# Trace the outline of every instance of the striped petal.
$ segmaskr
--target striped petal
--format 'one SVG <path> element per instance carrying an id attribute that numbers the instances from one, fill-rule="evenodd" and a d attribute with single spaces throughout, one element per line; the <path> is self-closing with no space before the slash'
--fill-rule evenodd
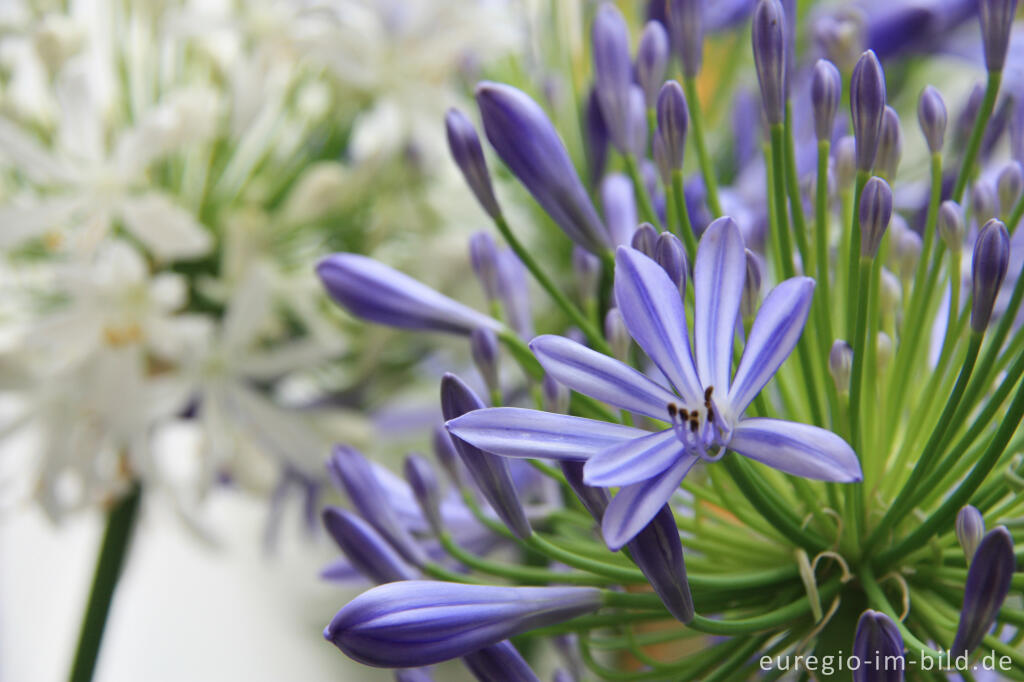
<path id="1" fill-rule="evenodd" d="M 860 463 L 852 448 L 842 438 L 831 432 L 818 427 L 782 420 L 763 418 L 742 419 L 736 426 L 728 447 L 738 453 L 789 474 L 819 480 L 838 482 L 856 482 L 862 480 Z"/>
<path id="2" fill-rule="evenodd" d="M 730 381 L 734 337 L 746 273 L 746 259 L 743 239 L 738 227 L 731 218 L 723 217 L 712 222 L 703 235 L 697 253 L 694 272 L 695 315 L 694 324 L 695 357 L 698 376 L 704 387 L 714 387 L 717 395 L 726 395 Z"/>
<path id="3" fill-rule="evenodd" d="M 587 485 L 602 487 L 624 486 L 644 481 L 661 473 L 674 463 L 677 458 L 684 454 L 684 447 L 673 430 L 670 429 L 627 441 L 600 452 L 588 460 L 584 469 L 584 481 Z"/>

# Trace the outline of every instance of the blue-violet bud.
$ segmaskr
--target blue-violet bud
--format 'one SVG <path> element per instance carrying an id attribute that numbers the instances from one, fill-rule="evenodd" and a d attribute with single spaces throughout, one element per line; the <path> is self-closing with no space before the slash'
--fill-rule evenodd
<path id="1" fill-rule="evenodd" d="M 971 328 L 976 332 L 983 332 L 988 325 L 999 289 L 1007 272 L 1010 246 L 1007 229 L 1001 221 L 993 219 L 988 221 L 979 232 L 974 247 L 972 262 L 972 295 Z"/>
<path id="2" fill-rule="evenodd" d="M 604 211 L 605 221 L 611 242 L 617 246 L 630 244 L 638 223 L 636 200 L 632 183 L 629 178 L 620 173 L 614 173 L 605 177 L 600 186 L 601 203 Z"/>
<path id="3" fill-rule="evenodd" d="M 623 154 L 630 154 L 630 93 L 633 82 L 633 69 L 629 43 L 629 30 L 623 15 L 613 4 L 606 2 L 599 7 L 592 26 L 592 49 L 596 92 L 601 111 L 613 144 Z"/>
<path id="4" fill-rule="evenodd" d="M 958 253 L 963 249 L 966 228 L 962 209 L 958 203 L 952 200 L 944 200 L 940 206 L 937 218 L 937 228 L 940 237 L 951 252 Z"/>
<path id="5" fill-rule="evenodd" d="M 499 294 L 498 271 L 499 250 L 495 241 L 489 233 L 480 230 L 469 237 L 469 252 L 471 265 L 484 291 L 486 297 L 489 302 L 498 301 Z"/>
<path id="6" fill-rule="evenodd" d="M 1017 0 L 978 0 L 978 10 L 983 42 L 986 68 L 989 71 L 1002 71 L 1006 60 L 1008 46 L 1017 4 Z"/>
<path id="7" fill-rule="evenodd" d="M 876 157 L 875 165 L 883 176 L 890 180 L 894 179 L 901 158 L 903 143 L 899 116 L 892 107 L 885 106 Z"/>
<path id="8" fill-rule="evenodd" d="M 650 223 L 641 223 L 633 235 L 630 245 L 634 248 L 651 258 L 655 258 L 655 247 L 658 237 L 658 232 Z"/>
<path id="9" fill-rule="evenodd" d="M 666 504 L 648 525 L 635 536 L 627 545 L 630 554 L 668 610 L 681 623 L 690 623 L 694 616 L 694 606 L 688 582 L 680 537 L 671 508 Z"/>
<path id="10" fill-rule="evenodd" d="M 862 54 L 853 70 L 850 87 L 850 99 L 851 115 L 856 146 L 856 166 L 858 171 L 869 172 L 874 165 L 886 102 L 886 94 L 884 72 L 874 52 L 869 50 Z"/>
<path id="11" fill-rule="evenodd" d="M 951 649 L 953 656 L 968 654 L 978 647 L 993 625 L 1010 589 L 1016 563 L 1012 537 L 1005 527 L 998 526 L 984 536 L 976 551 L 969 567 L 958 628 Z"/>
<path id="12" fill-rule="evenodd" d="M 984 179 L 980 179 L 971 187 L 970 205 L 972 216 L 978 225 L 982 225 L 989 220 L 996 217 L 999 209 L 996 190 L 991 183 Z"/>
<path id="13" fill-rule="evenodd" d="M 519 652 L 508 640 L 494 644 L 463 656 L 462 660 L 466 667 L 479 682 L 491 682 L 495 680 L 501 680 L 505 682 L 541 682 Z"/>
<path id="14" fill-rule="evenodd" d="M 762 258 L 749 249 L 744 249 L 746 261 L 744 285 L 740 309 L 742 319 L 751 321 L 756 314 L 759 307 L 764 271 L 764 266 Z"/>
<path id="15" fill-rule="evenodd" d="M 572 266 L 580 299 L 587 300 L 596 296 L 601 270 L 601 263 L 599 258 L 588 251 L 579 246 L 574 246 L 572 253 Z"/>
<path id="16" fill-rule="evenodd" d="M 819 59 L 816 63 L 812 74 L 811 87 L 811 99 L 813 110 L 815 126 L 816 140 L 831 140 L 835 119 L 842 93 L 842 81 L 840 73 L 833 63 L 824 59 Z"/>
<path id="17" fill-rule="evenodd" d="M 645 102 L 645 108 L 649 109 L 654 107 L 666 70 L 670 55 L 668 36 L 663 25 L 658 21 L 648 21 L 641 36 L 637 49 L 636 66 L 637 80 L 643 89 Z"/>
<path id="18" fill-rule="evenodd" d="M 941 94 L 933 87 L 929 85 L 924 88 L 920 96 L 918 106 L 918 120 L 929 149 L 932 154 L 939 153 L 943 147 L 948 118 L 946 106 Z"/>
<path id="19" fill-rule="evenodd" d="M 546 373 L 541 383 L 543 403 L 543 409 L 548 412 L 563 414 L 567 414 L 569 410 L 571 398 L 570 390 L 551 376 Z"/>
<path id="20" fill-rule="evenodd" d="M 900 682 L 904 679 L 905 665 L 903 640 L 897 625 L 886 614 L 868 609 L 860 617 L 856 630 L 853 648 L 853 657 L 862 664 L 853 672 L 853 682 Z"/>
<path id="21" fill-rule="evenodd" d="M 411 453 L 406 456 L 404 463 L 404 475 L 425 518 L 434 533 L 439 534 L 443 531 L 440 509 L 441 494 L 438 480 L 433 469 L 427 460 L 419 454 Z"/>
<path id="22" fill-rule="evenodd" d="M 682 168 L 687 131 L 689 122 L 686 99 L 682 87 L 675 81 L 667 81 L 661 88 L 657 102 L 657 129 L 664 147 L 665 160 L 670 170 L 678 170 Z"/>
<path id="23" fill-rule="evenodd" d="M 978 509 L 971 505 L 965 505 L 958 513 L 955 524 L 956 536 L 963 551 L 968 565 L 972 562 L 973 557 L 985 534 L 985 523 L 982 515 Z"/>
<path id="24" fill-rule="evenodd" d="M 380 584 L 404 580 L 414 580 L 420 577 L 416 569 L 409 565 L 383 537 L 368 523 L 352 512 L 328 505 L 322 512 L 322 517 L 325 528 L 357 571 L 371 581 Z"/>
<path id="25" fill-rule="evenodd" d="M 605 336 L 612 351 L 613 356 L 621 361 L 625 362 L 628 356 L 630 345 L 632 340 L 626 328 L 624 320 L 621 312 L 618 308 L 611 308 L 607 313 L 604 320 L 604 326 Z"/>
<path id="26" fill-rule="evenodd" d="M 500 216 L 501 212 L 494 194 L 493 188 L 477 132 L 471 121 L 458 109 L 452 108 L 447 111 L 445 120 L 448 143 L 451 155 L 480 205 L 491 218 L 496 219 Z"/>
<path id="27" fill-rule="evenodd" d="M 492 329 L 478 328 L 472 332 L 470 339 L 471 354 L 475 365 L 490 393 L 500 391 L 499 370 L 499 362 L 500 352 L 498 338 Z"/>
<path id="28" fill-rule="evenodd" d="M 874 258 L 878 251 L 882 239 L 891 219 L 893 208 L 893 196 L 889 185 L 882 179 L 876 176 L 869 179 L 865 185 L 862 194 L 858 213 L 861 232 L 861 257 Z"/>
<path id="29" fill-rule="evenodd" d="M 766 120 L 770 126 L 781 124 L 784 118 L 785 40 L 785 19 L 783 5 L 777 0 L 759 0 L 754 12 L 752 27 L 752 47 L 762 98 Z"/>
<path id="30" fill-rule="evenodd" d="M 852 345 L 841 339 L 834 341 L 829 354 L 829 371 L 835 383 L 838 393 L 845 394 L 849 392 L 852 371 L 853 353 Z"/>
<path id="31" fill-rule="evenodd" d="M 432 447 L 434 455 L 454 486 L 461 489 L 464 484 L 463 473 L 464 468 L 457 454 L 452 438 L 442 424 L 434 427 L 432 438 Z"/>
<path id="32" fill-rule="evenodd" d="M 596 185 L 597 181 L 604 175 L 609 143 L 609 135 L 597 98 L 596 91 L 591 89 L 585 107 L 583 131 L 587 155 L 589 178 L 591 185 Z"/>
<path id="33" fill-rule="evenodd" d="M 1000 172 L 997 179 L 997 192 L 1001 215 L 1008 216 L 1013 210 L 1024 188 L 1024 173 L 1020 162 L 1011 159 Z"/>
<path id="34" fill-rule="evenodd" d="M 680 239 L 670 232 L 664 232 L 658 237 L 655 247 L 654 260 L 662 267 L 679 290 L 681 295 L 685 294 L 688 269 L 686 250 Z"/>
<path id="35" fill-rule="evenodd" d="M 666 4 L 667 16 L 672 37 L 672 45 L 679 55 L 681 59 L 685 76 L 692 79 L 699 74 L 702 64 L 704 24 L 703 18 L 704 10 L 704 0 L 668 0 Z"/>
<path id="36" fill-rule="evenodd" d="M 639 85 L 633 85 L 630 90 L 629 99 L 629 116 L 628 123 L 629 127 L 628 152 L 638 159 L 645 159 L 647 152 L 648 118 L 643 91 Z"/>

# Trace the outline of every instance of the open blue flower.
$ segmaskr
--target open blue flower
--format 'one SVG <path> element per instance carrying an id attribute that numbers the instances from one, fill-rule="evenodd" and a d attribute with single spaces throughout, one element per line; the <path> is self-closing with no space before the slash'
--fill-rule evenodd
<path id="1" fill-rule="evenodd" d="M 858 458 L 844 439 L 822 428 L 776 419 L 743 417 L 743 413 L 794 349 L 807 319 L 814 286 L 813 280 L 801 276 L 781 282 L 766 298 L 754 322 L 736 372 L 732 373 L 733 345 L 746 268 L 743 239 L 734 221 L 723 217 L 710 225 L 700 241 L 694 272 L 695 315 L 692 353 L 684 306 L 678 289 L 658 264 L 635 249 L 619 247 L 616 257 L 615 297 L 629 333 L 669 382 L 673 390 L 626 365 L 563 337 L 544 335 L 529 344 L 547 373 L 570 388 L 614 406 L 668 424 L 656 432 L 582 418 L 517 408 L 494 408 L 474 411 L 447 423 L 451 434 L 485 451 L 511 457 L 585 460 L 584 479 L 589 486 L 621 487 L 602 519 L 603 535 L 610 549 L 619 549 L 647 525 L 698 461 L 717 461 L 728 449 L 790 474 L 826 481 L 857 482 L 862 476 Z"/>

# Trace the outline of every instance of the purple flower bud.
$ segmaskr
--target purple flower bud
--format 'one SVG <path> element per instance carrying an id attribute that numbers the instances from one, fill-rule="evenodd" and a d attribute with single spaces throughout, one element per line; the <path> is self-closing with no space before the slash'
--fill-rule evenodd
<path id="1" fill-rule="evenodd" d="M 974 247 L 972 262 L 972 296 L 971 327 L 976 332 L 983 332 L 988 325 L 997 295 L 1007 271 L 1009 254 L 1009 236 L 1005 226 L 1001 221 L 993 219 L 988 221 L 979 232 Z"/>
<path id="2" fill-rule="evenodd" d="M 442 425 L 438 425 L 433 429 L 432 440 L 433 451 L 437 460 L 448 476 L 450 481 L 456 488 L 460 488 L 464 485 L 463 472 L 464 467 L 458 457 L 455 446 L 449 433 Z"/>
<path id="3" fill-rule="evenodd" d="M 764 264 L 760 257 L 749 249 L 745 249 L 746 263 L 746 272 L 740 310 L 743 319 L 748 320 L 755 316 L 759 307 L 760 297 L 763 282 Z"/>
<path id="4" fill-rule="evenodd" d="M 601 271 L 601 264 L 599 259 L 588 251 L 578 246 L 574 246 L 572 253 L 572 265 L 580 298 L 585 300 L 595 297 Z"/>
<path id="5" fill-rule="evenodd" d="M 856 144 L 853 136 L 844 136 L 838 140 L 834 149 L 836 179 L 838 187 L 845 189 L 851 187 L 856 175 Z"/>
<path id="6" fill-rule="evenodd" d="M 679 290 L 681 295 L 685 295 L 687 274 L 689 269 L 687 261 L 685 248 L 681 241 L 673 234 L 669 232 L 664 232 L 658 237 L 655 247 L 654 259 L 662 267 Z"/>
<path id="7" fill-rule="evenodd" d="M 434 679 L 428 668 L 409 668 L 395 671 L 395 682 L 434 682 Z"/>
<path id="8" fill-rule="evenodd" d="M 499 296 L 509 324 L 521 338 L 530 338 L 534 336 L 533 320 L 530 304 L 528 280 L 526 268 L 511 249 L 505 249 L 499 252 L 498 271 Z"/>
<path id="9" fill-rule="evenodd" d="M 469 251 L 471 264 L 476 275 L 481 284 L 488 301 L 496 301 L 498 297 L 498 248 L 494 240 L 489 233 L 481 231 L 473 234 L 469 240 Z"/>
<path id="10" fill-rule="evenodd" d="M 609 491 L 605 488 L 590 486 L 583 482 L 584 461 L 559 460 L 559 464 L 567 481 L 585 508 L 597 522 L 600 522 L 611 499 Z"/>
<path id="11" fill-rule="evenodd" d="M 525 539 L 531 535 L 532 531 L 513 483 L 507 459 L 482 451 L 460 439 L 451 436 L 457 451 L 478 487 L 506 526 L 518 537 Z M 453 374 L 447 373 L 441 381 L 441 405 L 444 418 L 449 421 L 471 411 L 483 408 L 484 404 L 469 387 Z"/>
<path id="12" fill-rule="evenodd" d="M 958 513 L 955 526 L 957 538 L 963 550 L 968 566 L 971 562 L 973 557 L 985 534 L 985 522 L 979 510 L 975 506 L 965 505 Z"/>
<path id="13" fill-rule="evenodd" d="M 604 326 L 605 336 L 612 350 L 612 355 L 621 361 L 625 362 L 628 356 L 630 345 L 632 340 L 626 327 L 621 311 L 617 308 L 611 308 L 607 313 L 604 320 Z"/>
<path id="14" fill-rule="evenodd" d="M 370 463 L 359 451 L 347 446 L 336 446 L 327 464 L 328 471 L 334 483 L 344 490 L 358 513 L 382 536 L 392 545 L 404 559 L 415 566 L 419 566 L 427 561 L 426 555 L 401 522 L 393 508 L 387 502 L 387 494 L 377 478 Z"/>
<path id="15" fill-rule="evenodd" d="M 666 4 L 667 17 L 672 35 L 672 45 L 679 53 L 683 66 L 684 74 L 689 78 L 693 78 L 699 74 L 702 64 L 704 11 L 703 0 L 668 0 Z"/>
<path id="16" fill-rule="evenodd" d="M 852 369 L 853 355 L 853 350 L 848 342 L 841 340 L 836 340 L 832 345 L 829 356 L 829 371 L 835 383 L 837 390 L 840 394 L 845 394 L 849 392 Z"/>
<path id="17" fill-rule="evenodd" d="M 633 82 L 629 40 L 629 29 L 620 11 L 610 3 L 603 3 L 598 9 L 592 28 L 592 49 L 596 92 L 601 111 L 614 145 L 623 154 L 630 154 L 630 92 Z"/>
<path id="18" fill-rule="evenodd" d="M 863 190 L 859 207 L 859 220 L 861 231 L 861 253 L 862 257 L 874 258 L 891 219 L 893 207 L 893 196 L 889 185 L 882 179 L 876 176 L 869 179 L 865 185 Z"/>
<path id="19" fill-rule="evenodd" d="M 609 140 L 608 131 L 597 98 L 595 89 L 591 89 L 586 102 L 583 130 L 588 162 L 589 178 L 591 185 L 595 185 L 603 175 L 605 170 Z"/>
<path id="20" fill-rule="evenodd" d="M 986 67 L 987 71 L 1002 71 L 1006 60 L 1009 40 L 1017 5 L 1017 0 L 979 0 L 978 7 Z"/>
<path id="21" fill-rule="evenodd" d="M 962 250 L 965 237 L 965 227 L 963 213 L 958 203 L 951 200 L 945 200 L 940 206 L 937 217 L 937 227 L 939 235 L 947 247 L 954 252 L 958 252 Z"/>
<path id="22" fill-rule="evenodd" d="M 965 144 L 974 124 L 974 122 L 980 110 L 982 102 L 984 98 L 984 86 L 977 82 L 973 87 L 957 118 L 955 136 L 955 147 L 961 147 Z"/>
<path id="23" fill-rule="evenodd" d="M 861 616 L 858 622 L 853 648 L 853 657 L 862 662 L 861 666 L 853 672 L 853 682 L 903 682 L 905 665 L 903 639 L 896 624 L 886 615 L 878 611 L 867 610 Z M 871 661 L 872 665 L 864 664 Z"/>
<path id="24" fill-rule="evenodd" d="M 636 65 L 637 79 L 643 89 L 646 108 L 653 108 L 658 95 L 658 91 L 663 81 L 669 59 L 669 45 L 668 36 L 663 25 L 657 21 L 649 21 L 646 25 L 640 39 L 637 51 Z"/>
<path id="25" fill-rule="evenodd" d="M 497 153 L 540 205 L 574 242 L 595 253 L 601 253 L 609 247 L 599 216 L 577 174 L 564 145 L 553 125 L 539 105 L 523 92 L 508 85 L 485 82 L 477 85 L 476 96 L 487 138 Z"/>
<path id="26" fill-rule="evenodd" d="M 688 582 L 679 533 L 670 507 L 666 504 L 654 518 L 627 546 L 632 557 L 671 614 L 682 623 L 689 623 L 694 618 L 694 607 Z"/>
<path id="27" fill-rule="evenodd" d="M 1000 172 L 997 181 L 997 191 L 1000 208 L 1004 215 L 1009 214 L 1017 202 L 1024 187 L 1024 172 L 1019 161 L 1009 161 Z"/>
<path id="28" fill-rule="evenodd" d="M 929 85 L 924 88 L 920 96 L 918 107 L 918 120 L 930 152 L 934 154 L 942 150 L 948 118 L 945 103 L 941 95 L 936 89 Z"/>
<path id="29" fill-rule="evenodd" d="M 499 370 L 499 362 L 500 352 L 498 338 L 492 329 L 478 328 L 472 332 L 470 339 L 471 354 L 475 365 L 489 391 L 494 392 L 500 391 Z"/>
<path id="30" fill-rule="evenodd" d="M 510 642 L 506 640 L 463 656 L 463 662 L 476 679 L 482 682 L 490 682 L 494 680 L 500 680 L 510 682 L 541 682 L 522 656 Z"/>
<path id="31" fill-rule="evenodd" d="M 569 410 L 571 396 L 568 388 L 546 373 L 541 383 L 543 403 L 543 409 L 548 412 L 567 414 Z"/>
<path id="32" fill-rule="evenodd" d="M 675 81 L 667 81 L 661 88 L 658 96 L 657 107 L 657 122 L 658 132 L 664 146 L 665 160 L 671 170 L 681 170 L 683 162 L 686 136 L 689 123 L 686 99 L 682 87 Z"/>
<path id="33" fill-rule="evenodd" d="M 662 183 L 667 187 L 671 186 L 673 169 L 670 159 L 670 155 L 660 130 L 655 129 L 652 141 L 652 153 L 655 165 Z"/>
<path id="34" fill-rule="evenodd" d="M 647 112 L 643 90 L 637 85 L 633 85 L 630 90 L 629 99 L 629 117 L 628 121 L 629 129 L 628 147 L 627 152 L 639 159 L 646 157 L 648 127 Z"/>
<path id="35" fill-rule="evenodd" d="M 356 254 L 338 253 L 322 259 L 317 266 L 317 272 L 330 297 L 353 315 L 372 322 L 406 329 L 440 331 L 468 335 L 474 328 L 485 327 L 500 330 L 502 324 L 447 297 L 414 279 L 373 259 Z"/>
<path id="36" fill-rule="evenodd" d="M 480 205 L 491 218 L 497 219 L 501 212 L 494 194 L 490 177 L 477 132 L 471 121 L 459 109 L 451 108 L 446 114 L 445 119 L 448 143 L 451 154 Z"/>
<path id="37" fill-rule="evenodd" d="M 869 50 L 862 54 L 853 70 L 850 87 L 850 101 L 852 122 L 856 144 L 856 166 L 859 171 L 870 171 L 874 164 L 879 140 L 886 101 L 886 94 L 884 72 L 874 52 Z"/>
<path id="38" fill-rule="evenodd" d="M 437 478 L 433 469 L 427 460 L 418 454 L 412 453 L 406 456 L 404 463 L 404 475 L 424 516 L 434 533 L 441 533 L 442 525 L 440 510 L 440 490 Z"/>
<path id="39" fill-rule="evenodd" d="M 325 528 L 357 571 L 368 579 L 379 584 L 405 580 L 415 580 L 420 576 L 371 525 L 355 514 L 347 510 L 329 506 L 323 510 L 322 517 Z"/>
<path id="40" fill-rule="evenodd" d="M 583 587 L 504 587 L 433 581 L 401 581 L 375 587 L 359 595 L 338 612 L 324 631 L 324 636 L 351 658 L 365 665 L 388 668 L 425 666 L 466 655 L 531 630 L 559 623 L 596 610 L 603 604 L 600 590 Z"/>
<path id="41" fill-rule="evenodd" d="M 631 247 L 654 259 L 655 247 L 658 237 L 658 232 L 650 223 L 641 223 L 633 235 L 631 242 Z"/>
<path id="42" fill-rule="evenodd" d="M 978 647 L 994 623 L 1009 591 L 1016 564 L 1012 537 L 1005 527 L 998 526 L 985 535 L 974 554 L 968 572 L 958 629 L 951 648 L 952 654 L 957 656 L 971 652 Z"/>
<path id="43" fill-rule="evenodd" d="M 632 182 L 624 175 L 620 173 L 614 173 L 605 177 L 600 186 L 601 203 L 604 211 L 605 220 L 612 243 L 617 246 L 630 244 L 638 223 L 636 202 Z"/>
<path id="44" fill-rule="evenodd" d="M 816 139 L 821 140 L 831 140 L 835 118 L 841 97 L 842 83 L 841 75 L 833 63 L 824 59 L 819 59 L 816 63 L 812 74 L 811 87 L 811 99 L 814 116 Z"/>
<path id="45" fill-rule="evenodd" d="M 785 19 L 783 7 L 778 0 L 759 0 L 754 12 L 752 27 L 752 39 L 753 53 L 759 81 L 766 120 L 771 125 L 781 124 L 784 116 L 784 104 L 785 54 L 786 50 L 785 37 Z"/>
<path id="46" fill-rule="evenodd" d="M 892 107 L 886 106 L 884 110 L 876 157 L 875 165 L 884 176 L 891 180 L 895 178 L 897 168 L 901 158 L 903 144 L 899 116 Z"/>

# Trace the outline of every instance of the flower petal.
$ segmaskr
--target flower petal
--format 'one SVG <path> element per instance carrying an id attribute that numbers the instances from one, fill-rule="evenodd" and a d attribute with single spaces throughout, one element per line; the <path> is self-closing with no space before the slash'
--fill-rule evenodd
<path id="1" fill-rule="evenodd" d="M 854 482 L 862 480 L 860 463 L 852 448 L 840 437 L 830 431 L 814 426 L 782 420 L 763 418 L 742 419 L 736 426 L 728 447 L 736 452 L 786 473 L 818 480 L 841 482 Z"/>
<path id="2" fill-rule="evenodd" d="M 661 473 L 674 463 L 676 459 L 684 453 L 684 447 L 671 428 L 639 438 L 630 440 L 601 451 L 588 460 L 584 469 L 584 481 L 587 485 L 601 487 L 624 486 L 644 481 Z"/>
<path id="3" fill-rule="evenodd" d="M 694 325 L 694 349 L 698 376 L 704 387 L 714 387 L 717 395 L 725 395 L 728 390 L 732 365 L 733 342 L 746 273 L 746 259 L 743 239 L 736 222 L 725 216 L 712 222 L 703 235 L 697 252 L 694 273 L 695 314 Z"/>
<path id="4" fill-rule="evenodd" d="M 694 367 L 687 330 L 686 317 L 679 291 L 662 268 L 654 261 L 633 248 L 619 247 L 616 256 L 615 294 L 618 305 L 630 334 L 673 385 L 687 403 L 700 403 L 703 399 L 703 392 Z"/>
<path id="5" fill-rule="evenodd" d="M 662 420 L 668 418 L 667 405 L 678 401 L 677 396 L 638 371 L 613 358 L 601 354 L 567 338 L 551 335 L 536 337 L 529 345 L 546 372 L 558 381 L 571 389 L 620 408 Z"/>
<path id="6" fill-rule="evenodd" d="M 792 351 L 800 337 L 807 318 L 815 284 L 813 279 L 805 277 L 796 277 L 783 282 L 773 289 L 765 299 L 752 326 L 749 337 L 728 395 L 728 403 L 734 416 L 739 416 L 768 382 Z"/>
<path id="7" fill-rule="evenodd" d="M 141 195 L 125 199 L 120 206 L 120 216 L 126 229 L 147 247 L 157 259 L 165 261 L 194 259 L 207 254 L 213 246 L 213 239 L 210 233 L 191 212 L 173 202 L 167 195 L 156 192 L 149 192 Z"/>
<path id="8" fill-rule="evenodd" d="M 676 491 L 680 483 L 700 457 L 688 454 L 679 457 L 675 464 L 658 476 L 643 482 L 621 488 L 617 495 L 613 498 L 602 520 L 602 531 L 606 544 L 612 551 L 616 551 L 632 539 L 645 528 Z"/>
<path id="9" fill-rule="evenodd" d="M 474 410 L 448 422 L 446 426 L 452 435 L 486 452 L 508 457 L 565 460 L 584 460 L 596 453 L 613 446 L 645 436 L 648 432 L 636 428 L 578 417 L 521 408 L 500 407 Z"/>

